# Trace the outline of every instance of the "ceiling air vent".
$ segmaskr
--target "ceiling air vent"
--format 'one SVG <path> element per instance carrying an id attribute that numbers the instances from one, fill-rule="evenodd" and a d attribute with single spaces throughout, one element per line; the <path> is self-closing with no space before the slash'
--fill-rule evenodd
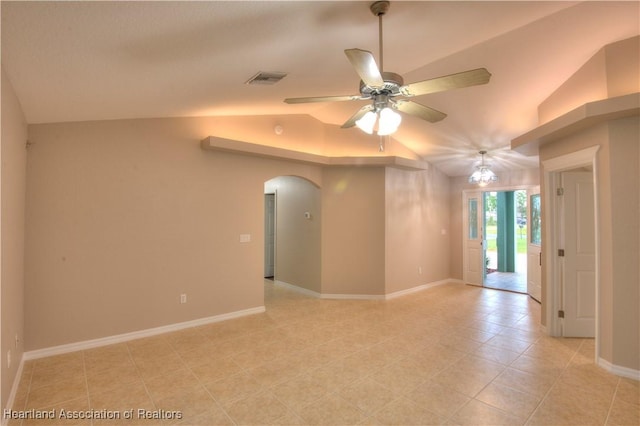
<path id="1" fill-rule="evenodd" d="M 280 72 L 258 72 L 258 73 L 245 82 L 245 84 L 251 84 L 249 85 L 257 84 L 268 85 L 272 85 L 278 82 L 285 77 L 288 73 Z"/>

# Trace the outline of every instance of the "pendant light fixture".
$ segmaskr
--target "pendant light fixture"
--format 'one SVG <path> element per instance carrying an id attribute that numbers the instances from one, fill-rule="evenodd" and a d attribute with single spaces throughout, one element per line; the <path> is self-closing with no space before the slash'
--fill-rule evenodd
<path id="1" fill-rule="evenodd" d="M 484 156 L 488 151 L 483 150 L 478 152 L 481 156 L 481 161 L 480 165 L 476 166 L 476 170 L 468 179 L 469 183 L 476 184 L 482 187 L 487 186 L 489 183 L 497 181 L 497 177 L 494 172 L 491 171 L 488 164 L 485 164 L 484 160 Z"/>

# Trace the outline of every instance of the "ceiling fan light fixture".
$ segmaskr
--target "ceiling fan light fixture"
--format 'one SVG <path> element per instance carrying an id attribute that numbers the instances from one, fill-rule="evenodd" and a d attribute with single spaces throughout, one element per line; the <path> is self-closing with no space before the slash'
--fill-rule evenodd
<path id="1" fill-rule="evenodd" d="M 355 122 L 356 126 L 361 130 L 368 134 L 372 134 L 377 120 L 377 114 L 372 111 L 368 111 L 364 116 Z"/>
<path id="2" fill-rule="evenodd" d="M 382 136 L 391 134 L 395 132 L 398 128 L 401 122 L 401 116 L 390 108 L 386 107 L 379 112 L 378 129 L 378 135 Z"/>
<path id="3" fill-rule="evenodd" d="M 490 170 L 489 165 L 484 163 L 484 156 L 486 153 L 486 151 L 481 151 L 478 153 L 482 156 L 481 163 L 469 178 L 468 181 L 472 184 L 476 184 L 481 187 L 485 187 L 489 184 L 498 180 L 498 178 L 492 170 Z"/>

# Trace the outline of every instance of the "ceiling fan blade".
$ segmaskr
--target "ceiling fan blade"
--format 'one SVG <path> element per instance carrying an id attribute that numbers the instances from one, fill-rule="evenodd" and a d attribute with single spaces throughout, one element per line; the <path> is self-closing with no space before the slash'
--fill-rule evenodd
<path id="1" fill-rule="evenodd" d="M 284 99 L 284 102 L 290 104 L 306 103 L 319 102 L 329 102 L 342 101 L 363 100 L 371 98 L 369 97 L 364 97 L 360 95 L 348 95 L 344 96 L 335 96 L 313 97 L 289 98 Z"/>
<path id="2" fill-rule="evenodd" d="M 397 101 L 394 106 L 394 108 L 402 112 L 412 115 L 416 116 L 422 119 L 433 123 L 441 120 L 445 118 L 447 114 L 426 106 L 410 101 Z"/>
<path id="3" fill-rule="evenodd" d="M 472 70 L 440 77 L 419 82 L 408 84 L 401 88 L 401 93 L 405 96 L 416 96 L 460 88 L 485 84 L 489 82 L 491 75 L 485 68 L 480 68 Z"/>
<path id="4" fill-rule="evenodd" d="M 360 77 L 365 84 L 370 87 L 377 88 L 384 86 L 384 81 L 380 71 L 371 52 L 359 49 L 346 49 L 344 52 Z"/>
<path id="5" fill-rule="evenodd" d="M 374 109 L 373 105 L 366 105 L 359 110 L 344 123 L 341 127 L 342 128 L 349 128 L 355 126 L 356 121 L 363 117 L 366 113 L 373 110 Z"/>

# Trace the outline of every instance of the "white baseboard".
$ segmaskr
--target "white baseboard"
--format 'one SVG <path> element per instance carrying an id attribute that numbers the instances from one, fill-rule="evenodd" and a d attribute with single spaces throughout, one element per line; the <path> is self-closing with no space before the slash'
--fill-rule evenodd
<path id="1" fill-rule="evenodd" d="M 275 280 L 274 279 L 274 284 L 278 285 L 305 295 L 316 298 L 321 298 L 322 295 L 320 293 L 292 284 L 283 281 Z"/>
<path id="2" fill-rule="evenodd" d="M 445 279 L 447 280 L 442 280 L 429 283 L 421 285 L 407 289 L 391 293 L 385 295 L 384 299 L 387 300 L 417 292 L 421 291 L 441 285 L 449 283 L 454 283 L 459 280 Z"/>
<path id="3" fill-rule="evenodd" d="M 351 294 L 338 294 L 320 293 L 288 283 L 282 281 L 274 280 L 275 284 L 279 285 L 308 296 L 323 299 L 354 300 L 387 300 L 424 290 L 447 283 L 462 283 L 462 280 L 450 279 L 446 279 L 421 285 L 407 289 L 383 295 Z"/>
<path id="4" fill-rule="evenodd" d="M 176 331 L 197 326 L 218 322 L 241 317 L 265 312 L 265 306 L 257 307 L 199 319 L 148 329 L 96 339 L 84 341 L 25 352 L 23 356 L 23 360 L 29 360 L 94 348 L 133 340 Z"/>
<path id="5" fill-rule="evenodd" d="M 598 365 L 602 368 L 613 374 L 635 380 L 640 382 L 640 370 L 637 370 L 612 364 L 612 363 L 602 358 L 598 358 Z"/>
<path id="6" fill-rule="evenodd" d="M 4 410 L 9 410 L 13 409 L 13 407 L 22 376 L 24 364 L 24 354 L 22 357 L 12 385 L 7 403 Z M 0 423 L 3 426 L 7 424 L 9 419 L 2 415 L 2 419 Z"/>

